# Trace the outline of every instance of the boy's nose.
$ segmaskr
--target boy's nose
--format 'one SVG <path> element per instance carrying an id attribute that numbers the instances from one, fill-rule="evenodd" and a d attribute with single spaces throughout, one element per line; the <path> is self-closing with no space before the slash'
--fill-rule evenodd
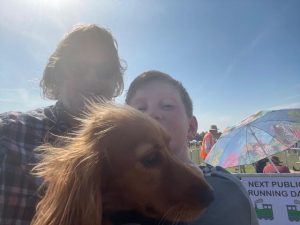
<path id="1" fill-rule="evenodd" d="M 153 109 L 155 110 L 149 110 L 149 111 L 148 115 L 152 117 L 154 119 L 158 121 L 160 121 L 162 119 L 162 115 L 158 112 L 156 111 L 158 110 Z"/>

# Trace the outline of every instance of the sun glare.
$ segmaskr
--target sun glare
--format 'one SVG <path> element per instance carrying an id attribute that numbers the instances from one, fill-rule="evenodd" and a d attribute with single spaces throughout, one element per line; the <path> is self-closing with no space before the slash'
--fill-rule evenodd
<path id="1" fill-rule="evenodd" d="M 65 7 L 67 5 L 72 1 L 70 0 L 37 0 L 39 4 L 42 8 L 56 9 L 58 10 Z"/>

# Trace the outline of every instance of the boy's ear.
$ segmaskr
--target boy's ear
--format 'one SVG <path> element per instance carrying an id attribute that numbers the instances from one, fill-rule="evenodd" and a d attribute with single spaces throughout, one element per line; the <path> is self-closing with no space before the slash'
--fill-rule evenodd
<path id="1" fill-rule="evenodd" d="M 198 128 L 198 124 L 197 120 L 195 116 L 193 116 L 190 118 L 189 125 L 188 136 L 188 140 L 191 140 L 196 136 Z"/>

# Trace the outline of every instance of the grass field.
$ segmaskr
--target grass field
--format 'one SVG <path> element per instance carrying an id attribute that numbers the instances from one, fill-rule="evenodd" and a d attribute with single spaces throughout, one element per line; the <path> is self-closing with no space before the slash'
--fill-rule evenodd
<path id="1" fill-rule="evenodd" d="M 286 150 L 275 155 L 278 156 L 283 163 L 283 164 L 288 166 L 290 168 L 288 169 L 293 169 L 293 165 L 296 169 L 300 169 L 300 164 L 299 164 L 295 162 L 300 162 L 300 151 L 294 150 Z M 253 165 L 246 165 L 243 167 L 244 166 L 240 167 L 227 168 L 228 171 L 235 173 L 241 173 L 239 172 L 248 173 L 255 173 L 255 169 Z M 199 156 L 199 147 L 193 146 L 189 149 L 190 153 L 190 157 L 193 162 L 197 164 L 201 164 L 204 162 L 203 161 Z"/>

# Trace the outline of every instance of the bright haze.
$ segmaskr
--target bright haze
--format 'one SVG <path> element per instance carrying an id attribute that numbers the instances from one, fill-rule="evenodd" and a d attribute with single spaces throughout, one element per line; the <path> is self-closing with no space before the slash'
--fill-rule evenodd
<path id="1" fill-rule="evenodd" d="M 155 69 L 169 74 L 181 81 L 190 93 L 194 103 L 194 111 L 199 123 L 199 132 L 208 130 L 211 124 L 215 124 L 222 130 L 239 122 L 247 116 L 260 110 L 271 109 L 300 107 L 300 0 L 255 0 L 251 1 L 237 0 L 204 0 L 188 0 L 184 1 L 164 0 L 56 0 L 11 0 L 0 2 L 0 112 L 12 110 L 25 111 L 54 103 L 42 99 L 39 81 L 48 58 L 65 32 L 71 29 L 72 25 L 79 23 L 93 23 L 110 29 L 118 42 L 120 57 L 127 61 L 128 69 L 125 74 L 125 93 L 131 81 L 139 74 L 146 70 Z M 123 104 L 124 94 L 116 100 Z"/>

